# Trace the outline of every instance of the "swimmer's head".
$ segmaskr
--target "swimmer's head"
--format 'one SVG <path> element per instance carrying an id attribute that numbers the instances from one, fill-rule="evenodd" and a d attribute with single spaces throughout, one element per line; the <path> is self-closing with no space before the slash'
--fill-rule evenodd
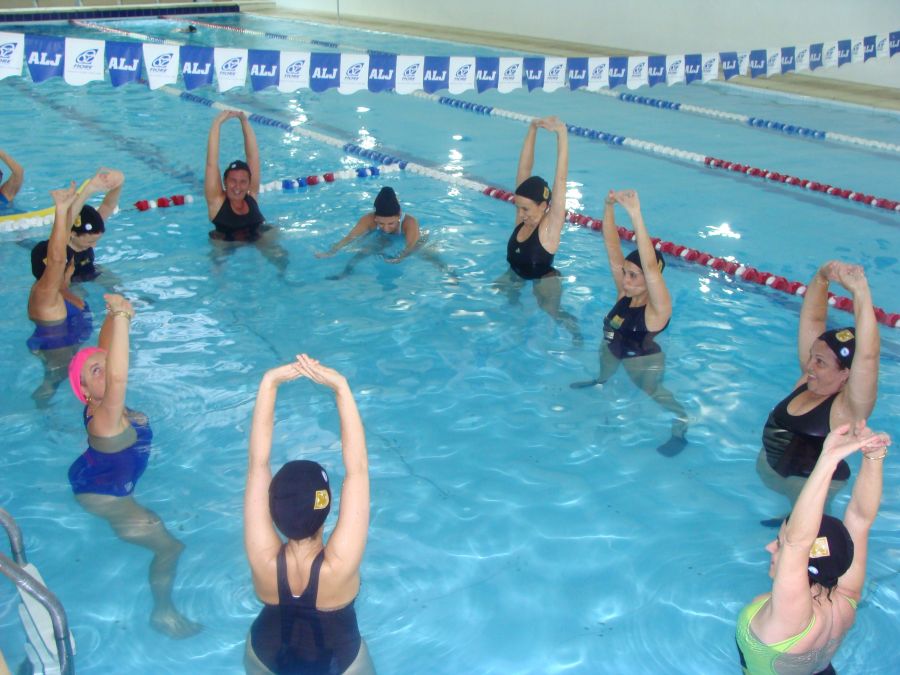
<path id="1" fill-rule="evenodd" d="M 331 501 L 331 492 L 327 474 L 324 468 L 316 462 L 305 460 L 295 460 L 287 463 L 276 473 L 269 486 L 269 508 L 272 519 L 277 528 L 289 539 L 299 540 L 311 537 L 321 529 L 330 511 Z"/>
<path id="2" fill-rule="evenodd" d="M 531 176 L 521 183 L 515 190 L 515 195 L 528 199 L 539 205 L 550 201 L 552 193 L 547 182 L 542 178 L 538 176 Z"/>
<path id="3" fill-rule="evenodd" d="M 194 33 L 198 31 L 197 27 L 192 24 L 189 24 L 187 28 L 188 33 Z"/>
<path id="4" fill-rule="evenodd" d="M 854 546 L 852 538 L 841 520 L 824 514 L 822 520 L 817 537 L 812 546 L 809 555 L 807 572 L 810 585 L 817 583 L 828 589 L 835 587 L 839 579 L 849 568 L 853 561 L 854 553 Z"/>
<path id="5" fill-rule="evenodd" d="M 393 188 L 385 186 L 381 189 L 374 201 L 374 212 L 376 216 L 385 217 L 398 216 L 401 211 L 401 207 L 399 201 Z"/>
<path id="6" fill-rule="evenodd" d="M 81 210 L 79 215 L 75 220 L 71 229 L 73 234 L 78 235 L 90 235 L 103 234 L 105 231 L 105 223 L 100 213 L 93 207 L 89 205 L 84 205 Z"/>
<path id="7" fill-rule="evenodd" d="M 82 403 L 86 404 L 88 400 L 88 394 L 86 390 L 89 385 L 86 380 L 91 377 L 89 372 L 86 379 L 84 371 L 89 361 L 95 355 L 99 354 L 105 356 L 107 351 L 96 347 L 88 347 L 82 349 L 75 354 L 71 360 L 68 369 L 69 383 L 74 394 Z"/>
<path id="8" fill-rule="evenodd" d="M 40 279 L 46 269 L 48 252 L 48 246 L 49 242 L 45 240 L 34 246 L 31 251 L 31 265 L 32 273 L 35 279 Z M 66 260 L 67 266 L 71 261 L 75 252 L 70 247 L 67 247 L 66 254 Z"/>
<path id="9" fill-rule="evenodd" d="M 234 171 L 245 171 L 249 180 L 250 176 L 252 175 L 248 164 L 240 159 L 232 161 L 225 170 L 223 176 L 223 180 L 227 180 L 230 173 Z"/>
<path id="10" fill-rule="evenodd" d="M 636 249 L 625 257 L 625 260 L 634 264 L 643 271 L 639 251 Z M 665 267 L 665 261 L 662 255 L 659 251 L 654 249 L 657 267 L 661 273 Z"/>
<path id="11" fill-rule="evenodd" d="M 824 342 L 836 357 L 841 369 L 846 369 L 851 367 L 855 349 L 855 335 L 853 327 L 845 327 L 837 329 L 829 330 L 821 334 L 817 339 Z"/>

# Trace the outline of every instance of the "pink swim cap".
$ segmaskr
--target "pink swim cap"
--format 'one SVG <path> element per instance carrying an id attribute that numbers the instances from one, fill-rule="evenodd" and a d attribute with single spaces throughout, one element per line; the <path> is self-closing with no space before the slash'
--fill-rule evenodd
<path id="1" fill-rule="evenodd" d="M 106 350 L 96 347 L 86 347 L 77 352 L 70 362 L 68 369 L 68 373 L 70 385 L 75 396 L 83 403 L 87 404 L 87 399 L 83 392 L 81 382 L 81 372 L 87 359 L 94 354 L 98 352 L 106 353 Z"/>

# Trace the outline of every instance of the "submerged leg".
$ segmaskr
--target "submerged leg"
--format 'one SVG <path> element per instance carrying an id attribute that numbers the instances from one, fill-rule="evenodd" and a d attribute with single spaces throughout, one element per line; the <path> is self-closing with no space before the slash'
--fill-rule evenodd
<path id="1" fill-rule="evenodd" d="M 765 448 L 761 448 L 756 463 L 756 471 L 764 485 L 773 491 L 784 496 L 789 502 L 789 507 L 785 515 L 791 511 L 806 480 L 804 476 L 781 476 L 767 461 Z M 825 509 L 826 513 L 834 496 L 846 486 L 847 481 L 831 479 L 826 499 Z M 785 516 L 775 518 L 762 521 L 765 526 L 779 527 Z"/>
<path id="2" fill-rule="evenodd" d="M 178 561 L 185 546 L 170 534 L 157 514 L 137 503 L 131 496 L 123 497 L 93 494 L 77 494 L 76 499 L 85 510 L 107 521 L 121 540 L 150 550 L 154 554 L 149 569 L 149 583 L 154 602 L 150 622 L 153 628 L 173 638 L 185 638 L 200 632 L 202 626 L 189 620 L 176 609 L 171 598 Z"/>
<path id="3" fill-rule="evenodd" d="M 572 335 L 573 344 L 580 347 L 583 343 L 583 339 L 578 322 L 575 316 L 561 308 L 561 298 L 562 288 L 561 279 L 558 273 L 553 272 L 533 282 L 533 291 L 539 306 L 545 312 Z"/>
<path id="4" fill-rule="evenodd" d="M 600 373 L 596 379 L 571 383 L 570 387 L 574 389 L 586 388 L 596 386 L 602 386 L 613 376 L 618 369 L 622 361 L 611 352 L 606 342 L 602 341 L 598 351 Z"/>
<path id="5" fill-rule="evenodd" d="M 686 435 L 688 427 L 688 420 L 686 410 L 675 398 L 671 391 L 662 385 L 665 373 L 665 355 L 662 351 L 654 354 L 630 358 L 624 360 L 626 371 L 633 382 L 646 393 L 659 405 L 674 414 L 675 418 L 672 423 L 670 438 L 656 449 L 668 458 L 680 453 L 687 444 Z"/>
<path id="6" fill-rule="evenodd" d="M 70 346 L 48 350 L 40 350 L 32 352 L 44 362 L 44 378 L 40 385 L 32 392 L 31 396 L 38 408 L 46 408 L 61 383 L 68 378 L 68 364 L 81 345 L 77 344 Z"/>
<path id="7" fill-rule="evenodd" d="M 282 247 L 278 241 L 278 230 L 275 226 L 262 233 L 258 240 L 256 241 L 256 245 L 261 254 L 277 269 L 280 276 L 285 275 L 289 261 L 289 255 L 287 250 Z"/>

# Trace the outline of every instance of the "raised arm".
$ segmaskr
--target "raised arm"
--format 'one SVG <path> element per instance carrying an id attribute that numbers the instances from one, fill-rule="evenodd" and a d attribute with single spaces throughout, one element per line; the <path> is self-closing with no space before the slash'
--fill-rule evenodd
<path id="1" fill-rule="evenodd" d="M 134 313 L 131 303 L 119 294 L 105 294 L 107 314 L 101 329 L 98 345 L 107 351 L 105 370 L 105 391 L 102 399 L 95 409 L 90 425 L 91 432 L 101 436 L 112 436 L 122 431 L 128 423 L 124 420 L 125 400 L 128 381 L 129 359 L 129 341 L 130 326 Z"/>
<path id="2" fill-rule="evenodd" d="M 122 186 L 124 182 L 124 175 L 119 170 L 104 168 L 100 168 L 95 175 L 88 180 L 79 190 L 75 200 L 70 207 L 69 220 L 69 228 L 73 225 L 80 214 L 82 208 L 94 194 L 106 193 L 103 202 L 97 209 L 104 221 L 113 214 L 120 198 Z"/>
<path id="3" fill-rule="evenodd" d="M 275 570 L 276 557 L 281 545 L 281 541 L 275 529 L 269 507 L 268 492 L 272 477 L 270 462 L 274 414 L 278 388 L 282 383 L 302 377 L 296 361 L 267 371 L 260 382 L 253 414 L 249 445 L 247 477 L 244 504 L 244 543 L 257 595 L 266 600 L 277 600 L 277 584 Z"/>
<path id="4" fill-rule="evenodd" d="M 12 201 L 22 187 L 24 180 L 24 168 L 19 164 L 7 153 L 0 148 L 0 159 L 9 167 L 11 175 L 0 187 L 0 191 L 7 201 Z"/>
<path id="5" fill-rule="evenodd" d="M 867 418 L 875 407 L 877 395 L 880 353 L 880 337 L 870 291 L 864 271 L 859 265 L 837 265 L 837 281 L 852 294 L 855 322 L 855 348 L 847 384 L 839 394 L 835 402 L 843 414 L 841 421 Z"/>
<path id="6" fill-rule="evenodd" d="M 850 535 L 854 545 L 854 556 L 850 568 L 839 578 L 837 587 L 839 591 L 855 600 L 859 600 L 865 579 L 867 556 L 868 534 L 877 515 L 882 495 L 883 475 L 883 467 L 890 441 L 889 437 L 881 435 L 882 445 L 873 444 L 869 447 L 863 449 L 863 459 L 844 518 L 844 524 Z"/>
<path id="7" fill-rule="evenodd" d="M 655 249 L 645 225 L 642 216 L 638 194 L 631 189 L 614 193 L 615 200 L 624 207 L 630 217 L 641 262 L 641 266 L 648 292 L 648 308 L 650 316 L 648 322 L 648 328 L 654 329 L 663 326 L 670 319 L 672 311 L 671 297 L 669 293 L 658 264 Z"/>
<path id="8" fill-rule="evenodd" d="M 623 279 L 623 267 L 625 259 L 622 250 L 615 219 L 615 191 L 609 190 L 604 202 L 604 212 L 602 222 L 602 231 L 611 273 L 613 277 L 617 292 L 617 300 L 622 298 L 624 294 Z"/>
<path id="9" fill-rule="evenodd" d="M 257 138 L 245 112 L 239 112 L 238 117 L 241 124 L 244 141 L 245 154 L 247 163 L 250 168 L 251 176 L 249 193 L 254 197 L 257 197 L 260 188 L 261 176 L 261 164 Z"/>
<path id="10" fill-rule="evenodd" d="M 375 228 L 374 213 L 368 213 L 358 220 L 356 224 L 349 233 L 327 250 L 322 252 L 318 252 L 315 254 L 317 258 L 326 258 L 332 256 L 349 243 L 359 237 L 367 233 Z"/>
<path id="11" fill-rule="evenodd" d="M 72 204 L 77 198 L 75 185 L 73 181 L 68 188 L 55 190 L 50 193 L 55 206 L 55 216 L 48 245 L 46 266 L 42 275 L 32 288 L 28 304 L 28 313 L 30 318 L 40 320 L 54 320 L 64 317 L 65 313 L 62 290 L 66 273 L 67 255 L 66 248 L 70 231 L 70 212 Z"/>
<path id="12" fill-rule="evenodd" d="M 809 357 L 810 351 L 814 342 L 826 329 L 828 306 L 828 290 L 830 282 L 835 276 L 836 270 L 840 263 L 836 261 L 829 261 L 820 267 L 808 284 L 801 309 L 798 333 L 798 358 L 801 373 L 805 372 L 805 365 Z"/>
<path id="13" fill-rule="evenodd" d="M 228 110 L 219 113 L 213 121 L 210 128 L 208 140 L 204 184 L 204 190 L 210 220 L 215 217 L 225 198 L 225 192 L 221 176 L 219 161 L 219 155 L 221 126 L 223 122 L 237 115 L 235 111 Z"/>
<path id="14" fill-rule="evenodd" d="M 852 434 L 850 424 L 843 425 L 831 432 L 827 438 L 817 463 L 803 487 L 779 541 L 779 554 L 776 561 L 771 601 L 762 609 L 757 622 L 761 639 L 767 642 L 780 640 L 805 630 L 812 616 L 812 597 L 809 590 L 807 568 L 810 551 L 819 531 L 831 478 L 840 461 L 859 449 L 871 454 L 890 442 L 885 435 L 875 434 L 861 422 Z"/>
<path id="15" fill-rule="evenodd" d="M 517 186 L 531 176 L 534 162 L 534 153 L 537 129 L 541 121 L 539 118 L 533 118 L 530 123 L 522 147 L 517 168 L 516 180 L 515 185 Z"/>
<path id="16" fill-rule="evenodd" d="M 342 456 L 345 469 L 345 475 L 342 487 L 338 520 L 325 548 L 325 562 L 338 577 L 350 578 L 357 574 L 362 560 L 367 538 L 369 522 L 369 482 L 367 452 L 363 425 L 353 395 L 345 378 L 339 373 L 304 355 L 299 358 L 299 369 L 312 380 L 329 387 L 334 392 L 341 425 Z"/>
<path id="17" fill-rule="evenodd" d="M 565 221 L 566 205 L 566 191 L 569 154 L 568 149 L 568 133 L 566 125 L 558 117 L 552 116 L 540 120 L 539 125 L 557 135 L 557 156 L 552 191 L 554 197 L 551 201 L 548 222 L 554 230 L 557 239 Z"/>

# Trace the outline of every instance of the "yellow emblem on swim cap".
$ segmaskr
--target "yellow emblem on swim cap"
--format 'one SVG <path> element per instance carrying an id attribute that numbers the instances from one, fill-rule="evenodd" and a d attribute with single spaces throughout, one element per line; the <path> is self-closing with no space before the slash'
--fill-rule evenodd
<path id="1" fill-rule="evenodd" d="M 830 552 L 827 537 L 817 537 L 810 551 L 809 558 L 815 558 L 830 557 Z"/>
<path id="2" fill-rule="evenodd" d="M 546 186 L 544 186 L 543 191 L 543 199 L 546 201 L 549 197 L 549 188 Z"/>
<path id="3" fill-rule="evenodd" d="M 835 333 L 835 339 L 842 343 L 847 342 L 854 339 L 854 335 L 851 329 L 844 329 Z"/>
<path id="4" fill-rule="evenodd" d="M 329 496 L 327 490 L 317 490 L 315 493 L 314 510 L 319 510 L 327 508 L 329 504 Z"/>

